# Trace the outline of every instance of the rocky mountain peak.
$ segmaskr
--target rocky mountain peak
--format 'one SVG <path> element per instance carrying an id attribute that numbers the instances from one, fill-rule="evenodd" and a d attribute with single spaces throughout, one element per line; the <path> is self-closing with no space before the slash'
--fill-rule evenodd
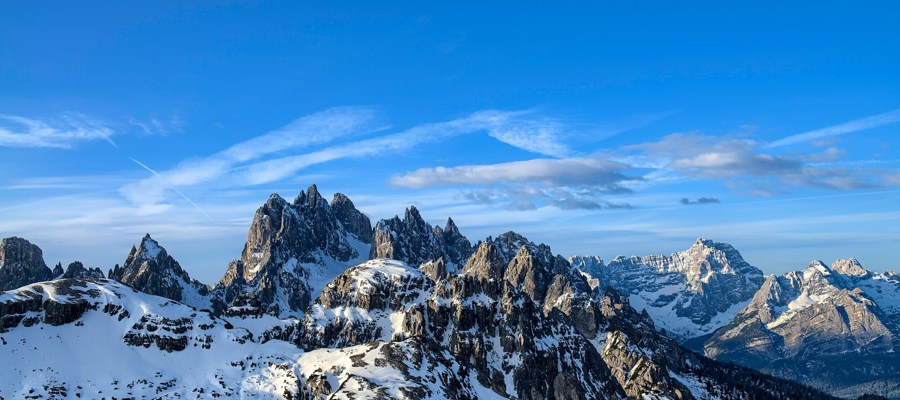
<path id="1" fill-rule="evenodd" d="M 494 280 L 498 281 L 503 279 L 509 262 L 505 260 L 498 251 L 497 247 L 492 242 L 482 242 L 466 262 L 462 270 L 463 274 L 469 275 L 482 280 Z"/>
<path id="2" fill-rule="evenodd" d="M 839 259 L 834 262 L 831 267 L 834 272 L 853 277 L 863 277 L 869 275 L 869 273 L 854 257 L 849 259 Z"/>
<path id="3" fill-rule="evenodd" d="M 328 204 L 318 190 L 316 184 L 310 184 L 305 192 L 302 190 L 295 199 L 293 203 L 294 206 L 306 206 L 312 208 L 317 208 Z"/>
<path id="4" fill-rule="evenodd" d="M 452 218 L 448 217 L 447 221 L 444 228 L 443 229 L 444 233 L 455 234 L 453 235 L 460 234 L 459 230 Z"/>
<path id="5" fill-rule="evenodd" d="M 390 219 L 383 219 L 376 223 L 374 244 L 371 258 L 387 258 L 403 261 L 411 265 L 418 266 L 443 257 L 449 272 L 456 272 L 472 253 L 471 244 L 459 231 L 450 218 L 444 229 L 437 226 L 433 227 L 424 220 L 416 206 L 411 206 L 406 209 L 402 220 L 397 216 Z"/>
<path id="6" fill-rule="evenodd" d="M 19 237 L 10 237 L 0 240 L 0 291 L 4 291 L 18 288 L 33 283 L 52 279 L 54 274 L 44 261 L 41 249 L 27 240 Z"/>
<path id="7" fill-rule="evenodd" d="M 335 193 L 331 203 L 331 208 L 335 215 L 346 230 L 362 242 L 369 244 L 373 242 L 373 229 L 369 218 L 364 214 L 356 209 L 353 202 L 345 195 L 341 193 Z"/>
<path id="8" fill-rule="evenodd" d="M 330 204 L 322 196 L 315 184 L 302 191 L 291 204 L 274 194 L 255 213 L 240 260 L 230 263 L 224 276 L 217 284 L 214 291 L 217 309 L 227 308 L 245 292 L 251 292 L 267 313 L 283 316 L 301 314 L 321 288 L 346 268 L 367 259 L 371 248 L 372 230 L 368 217 L 358 211 L 348 197 L 337 193 Z"/>
<path id="9" fill-rule="evenodd" d="M 895 376 L 900 370 L 894 350 L 899 344 L 900 332 L 892 319 L 899 315 L 891 306 L 897 303 L 900 283 L 887 277 L 864 270 L 857 260 L 837 260 L 830 269 L 823 261 L 815 260 L 802 269 L 779 276 L 769 275 L 750 303 L 726 325 L 714 333 L 704 344 L 705 354 L 716 359 L 736 362 L 781 377 L 800 380 L 816 387 L 829 389 L 844 386 L 844 398 L 866 387 L 875 388 L 883 384 L 875 383 L 887 376 Z"/>
<path id="10" fill-rule="evenodd" d="M 701 237 L 694 241 L 689 249 L 668 255 L 617 257 L 604 266 L 593 262 L 590 258 L 582 257 L 578 259 L 582 266 L 592 266 L 581 270 L 588 273 L 602 285 L 613 287 L 629 297 L 638 310 L 646 310 L 658 325 L 675 337 L 682 340 L 710 333 L 725 324 L 749 302 L 765 280 L 762 271 L 746 262 L 733 246 Z"/>
<path id="11" fill-rule="evenodd" d="M 143 292 L 179 301 L 197 308 L 209 308 L 208 287 L 191 278 L 187 272 L 180 265 L 161 245 L 147 233 L 137 247 L 133 246 L 122 267 L 117 267 L 112 270 L 109 277 Z M 93 274 L 90 270 L 84 271 L 83 267 L 74 266 L 73 274 Z"/>
<path id="12" fill-rule="evenodd" d="M 403 220 L 405 224 L 418 226 L 425 224 L 425 222 L 420 213 L 418 209 L 417 209 L 413 204 L 405 209 L 404 217 Z"/>
<path id="13" fill-rule="evenodd" d="M 65 271 L 60 278 L 67 279 L 101 279 L 105 278 L 103 272 L 98 268 L 85 268 L 83 264 L 79 261 L 74 261 L 68 265 Z"/>

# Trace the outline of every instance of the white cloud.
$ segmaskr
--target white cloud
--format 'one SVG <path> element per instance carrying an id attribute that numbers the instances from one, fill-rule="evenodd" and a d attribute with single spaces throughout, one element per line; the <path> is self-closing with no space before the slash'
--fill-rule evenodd
<path id="1" fill-rule="evenodd" d="M 492 185 L 513 182 L 535 182 L 556 185 L 610 185 L 634 179 L 624 175 L 623 171 L 629 169 L 627 165 L 609 159 L 601 155 L 594 155 L 588 157 L 560 159 L 536 159 L 496 164 L 449 167 L 424 168 L 406 174 L 393 177 L 390 182 L 397 186 L 416 188 L 462 184 L 477 185 Z"/>
<path id="2" fill-rule="evenodd" d="M 691 176 L 713 178 L 727 178 L 749 176 L 781 175 L 801 172 L 802 163 L 791 158 L 762 153 L 759 150 L 759 143 L 752 140 L 706 136 L 694 133 L 675 133 L 667 136 L 656 142 L 628 146 L 627 149 L 641 151 L 644 156 L 664 161 L 664 168 L 678 171 Z"/>
<path id="3" fill-rule="evenodd" d="M 104 140 L 115 146 L 111 138 L 115 132 L 103 123 L 95 119 L 79 114 L 68 114 L 56 120 L 46 120 L 10 115 L 0 115 L 0 147 L 41 148 L 70 148 L 77 142 Z"/>
<path id="4" fill-rule="evenodd" d="M 821 129 L 794 135 L 772 142 L 766 147 L 773 148 L 835 136 L 875 128 L 893 123 L 900 122 L 900 109 L 858 119 Z"/>

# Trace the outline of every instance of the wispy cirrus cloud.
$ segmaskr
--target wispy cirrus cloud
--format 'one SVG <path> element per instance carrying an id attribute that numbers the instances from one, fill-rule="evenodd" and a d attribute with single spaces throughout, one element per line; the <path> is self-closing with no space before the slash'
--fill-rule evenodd
<path id="1" fill-rule="evenodd" d="M 533 111 L 506 111 L 488 110 L 476 112 L 464 117 L 444 122 L 422 124 L 399 132 L 358 140 L 348 140 L 362 134 L 385 130 L 384 126 L 376 123 L 378 115 L 374 109 L 359 107 L 342 107 L 328 110 L 301 118 L 282 128 L 237 144 L 211 156 L 184 161 L 169 170 L 161 170 L 152 176 L 123 186 L 119 192 L 133 203 L 152 204 L 167 201 L 171 192 L 185 198 L 180 188 L 209 185 L 230 186 L 263 185 L 287 179 L 312 166 L 337 160 L 402 153 L 424 143 L 435 142 L 461 135 L 484 132 L 520 146 L 530 132 L 539 137 L 547 125 L 539 119 L 530 115 Z M 506 136 L 496 133 L 501 131 L 510 133 Z"/>
<path id="2" fill-rule="evenodd" d="M 890 124 L 900 122 L 900 109 L 891 111 L 854 120 L 840 124 L 820 129 L 794 135 L 769 143 L 766 148 L 774 148 L 836 136 L 879 127 Z"/>
<path id="3" fill-rule="evenodd" d="M 220 152 L 204 158 L 187 160 L 168 170 L 153 173 L 150 177 L 121 186 L 120 192 L 124 197 L 135 203 L 158 203 L 164 201 L 172 188 L 187 187 L 218 181 L 231 174 L 231 171 L 267 156 L 293 150 L 304 149 L 315 145 L 324 144 L 340 138 L 377 130 L 375 110 L 361 107 L 343 107 L 331 109 L 300 118 L 281 128 L 236 144 Z"/>
<path id="4" fill-rule="evenodd" d="M 564 157 L 572 153 L 569 147 L 561 142 L 560 137 L 564 135 L 565 126 L 560 122 L 550 119 L 539 119 L 537 120 L 511 121 L 511 122 L 504 121 L 489 129 L 489 135 L 494 138 L 509 145 L 534 153 L 555 157 Z"/>
<path id="5" fill-rule="evenodd" d="M 99 140 L 103 140 L 115 146 L 115 142 L 110 138 L 115 134 L 114 130 L 99 120 L 80 114 L 67 114 L 55 119 L 44 119 L 0 114 L 0 147 L 37 148 L 56 148 L 65 149 L 72 148 L 76 143 Z"/>
<path id="6" fill-rule="evenodd" d="M 184 122 L 177 113 L 172 115 L 167 119 L 159 118 L 154 116 L 147 119 L 140 119 L 132 117 L 128 120 L 128 124 L 138 128 L 143 135 L 162 135 L 164 136 L 173 133 L 179 133 L 184 131 Z"/>
<path id="7" fill-rule="evenodd" d="M 502 111 L 488 110 L 473 113 L 465 117 L 444 122 L 423 124 L 400 132 L 346 144 L 338 145 L 312 152 L 269 160 L 249 165 L 236 171 L 241 180 L 250 184 L 260 184 L 280 180 L 310 166 L 334 160 L 378 155 L 395 154 L 407 150 L 424 143 L 441 141 L 456 136 L 489 130 L 499 126 L 510 124 L 527 112 L 519 111 Z"/>

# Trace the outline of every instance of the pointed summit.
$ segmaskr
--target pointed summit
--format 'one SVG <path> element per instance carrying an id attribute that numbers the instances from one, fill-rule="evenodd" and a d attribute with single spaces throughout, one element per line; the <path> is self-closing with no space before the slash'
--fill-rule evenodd
<path id="1" fill-rule="evenodd" d="M 296 206 L 307 206 L 311 208 L 316 208 L 322 205 L 328 205 L 324 199 L 319 192 L 317 186 L 314 184 L 310 184 L 306 190 L 306 191 L 301 190 L 301 191 L 295 199 L 293 205 Z"/>
<path id="2" fill-rule="evenodd" d="M 133 246 L 123 266 L 112 270 L 109 277 L 143 292 L 164 297 L 187 304 L 196 308 L 209 308 L 208 287 L 191 278 L 187 272 L 180 265 L 162 246 L 147 233 L 137 247 Z M 79 264 L 70 268 L 73 274 L 95 274 L 100 271 L 86 270 Z"/>
<path id="3" fill-rule="evenodd" d="M 369 257 L 371 238 L 371 227 L 368 217 L 358 211 L 347 197 L 341 194 L 336 195 L 331 205 L 321 195 L 316 185 L 312 184 L 300 193 L 292 203 L 271 200 L 257 210 L 252 221 L 240 260 L 229 264 L 226 274 L 216 285 L 214 292 L 218 302 L 216 306 L 229 307 L 242 298 L 242 293 L 251 292 L 260 303 L 266 313 L 282 316 L 296 315 L 303 312 L 322 287 L 348 266 L 358 264 Z"/>
<path id="4" fill-rule="evenodd" d="M 373 232 L 371 223 L 368 217 L 364 214 L 356 209 L 353 202 L 345 195 L 341 193 L 335 193 L 331 203 L 331 207 L 335 215 L 346 230 L 362 242 L 368 244 L 372 243 L 373 237 Z"/>
<path id="5" fill-rule="evenodd" d="M 372 258 L 390 258 L 407 262 L 410 266 L 417 266 L 443 257 L 449 272 L 455 272 L 471 253 L 471 243 L 459 233 L 452 221 L 448 221 L 448 229 L 433 227 L 424 220 L 416 206 L 409 206 L 405 211 L 402 221 L 398 215 L 390 219 L 384 219 L 376 223 L 375 236 Z"/>
<path id="6" fill-rule="evenodd" d="M 695 240 L 688 249 L 668 255 L 635 256 L 629 257 L 618 256 L 605 266 L 581 259 L 582 265 L 592 265 L 591 270 L 585 270 L 602 285 L 611 287 L 636 300 L 633 304 L 639 310 L 646 310 L 659 328 L 664 329 L 675 339 L 684 340 L 710 333 L 722 325 L 719 321 L 732 319 L 739 310 L 739 305 L 750 301 L 765 280 L 762 271 L 746 262 L 738 251 L 729 244 L 715 241 L 701 236 Z M 659 289 L 664 286 L 671 288 L 665 293 Z"/>

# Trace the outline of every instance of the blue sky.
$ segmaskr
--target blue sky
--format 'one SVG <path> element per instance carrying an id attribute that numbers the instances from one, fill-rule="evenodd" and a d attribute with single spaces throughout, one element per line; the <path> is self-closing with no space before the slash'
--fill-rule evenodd
<path id="1" fill-rule="evenodd" d="M 413 203 L 432 224 L 451 216 L 472 240 L 514 229 L 565 254 L 625 255 L 665 253 L 685 249 L 700 235 L 734 244 L 752 264 L 772 273 L 799 268 L 811 260 L 854 256 L 872 270 L 896 269 L 900 239 L 900 64 L 900 6 L 895 2 L 785 4 L 776 2 L 740 6 L 698 2 L 689 7 L 653 2 L 593 4 L 473 3 L 383 7 L 367 3 L 336 2 L 325 6 L 287 2 L 234 2 L 217 5 L 6 2 L 0 12 L 0 236 L 24 236 L 43 247 L 48 264 L 78 259 L 105 269 L 124 260 L 130 246 L 149 231 L 196 277 L 210 284 L 221 276 L 228 260 L 239 257 L 252 213 L 274 191 L 290 199 L 314 181 L 323 193 L 344 192 L 374 220 L 391 217 Z"/>

